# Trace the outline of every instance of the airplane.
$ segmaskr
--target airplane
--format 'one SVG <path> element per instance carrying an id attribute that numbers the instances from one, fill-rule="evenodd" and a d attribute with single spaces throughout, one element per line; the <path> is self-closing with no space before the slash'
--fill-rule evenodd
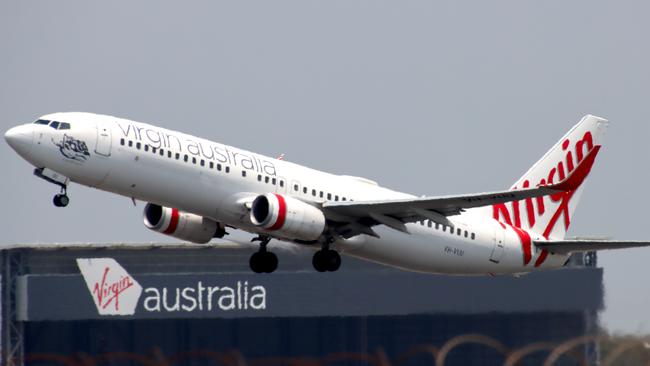
<path id="1" fill-rule="evenodd" d="M 565 266 L 572 252 L 647 246 L 649 241 L 567 240 L 566 234 L 589 174 L 602 145 L 609 121 L 587 114 L 524 174 L 510 189 L 487 193 L 418 197 L 386 188 L 371 180 L 359 177 L 326 173 L 284 160 L 284 156 L 276 159 L 179 132 L 112 116 L 78 112 L 47 114 L 30 123 L 11 128 L 5 134 L 6 141 L 20 156 L 34 166 L 34 175 L 61 187 L 53 199 L 54 206 L 65 207 L 69 202 L 67 188 L 72 182 L 146 202 L 142 219 L 146 228 L 189 242 L 203 244 L 225 236 L 228 230 L 237 229 L 254 234 L 260 248 L 250 256 L 250 269 L 256 273 L 272 273 L 278 268 L 278 257 L 267 247 L 272 238 L 314 248 L 313 267 L 319 272 L 335 272 L 342 266 L 340 253 L 410 271 L 455 275 L 479 275 L 518 274 Z"/>

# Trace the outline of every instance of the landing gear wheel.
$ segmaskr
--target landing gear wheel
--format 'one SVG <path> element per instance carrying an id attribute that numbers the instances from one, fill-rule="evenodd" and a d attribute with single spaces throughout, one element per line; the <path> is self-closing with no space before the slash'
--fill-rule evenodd
<path id="1" fill-rule="evenodd" d="M 337 271 L 340 267 L 341 263 L 341 258 L 338 252 L 334 250 L 327 249 L 323 249 L 316 252 L 313 257 L 312 263 L 317 272 L 323 272 L 327 272 L 325 271 L 333 272 Z"/>
<path id="2" fill-rule="evenodd" d="M 256 238 L 255 241 L 261 241 L 260 246 L 260 250 L 252 255 L 250 258 L 249 263 L 251 270 L 256 273 L 271 273 L 275 271 L 278 267 L 278 260 L 277 255 L 273 253 L 266 250 L 266 246 L 270 240 L 270 238 Z"/>
<path id="3" fill-rule="evenodd" d="M 58 194 L 54 196 L 53 200 L 53 204 L 57 207 L 66 207 L 69 203 L 69 199 L 67 195 L 65 194 Z"/>
<path id="4" fill-rule="evenodd" d="M 271 273 L 275 271 L 277 269 L 278 265 L 278 260 L 277 255 L 271 252 L 264 252 L 264 257 L 265 273 Z"/>
<path id="5" fill-rule="evenodd" d="M 263 261 L 262 254 L 261 252 L 255 252 L 250 258 L 249 263 L 251 270 L 256 273 L 264 273 Z"/>
<path id="6" fill-rule="evenodd" d="M 322 250 L 318 250 L 314 255 L 312 261 L 313 266 L 316 271 L 321 272 L 326 272 L 327 270 L 326 252 Z"/>
<path id="7" fill-rule="evenodd" d="M 333 272 L 337 271 L 340 268 L 341 264 L 341 259 L 340 255 L 337 251 L 333 250 L 329 250 L 328 252 L 327 269 L 328 271 Z"/>

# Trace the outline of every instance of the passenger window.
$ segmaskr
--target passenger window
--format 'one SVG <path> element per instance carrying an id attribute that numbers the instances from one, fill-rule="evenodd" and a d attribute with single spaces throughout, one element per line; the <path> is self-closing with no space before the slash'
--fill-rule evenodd
<path id="1" fill-rule="evenodd" d="M 342 197 L 342 201 L 346 201 L 347 200 L 346 197 Z"/>
<path id="2" fill-rule="evenodd" d="M 307 187 L 303 187 L 303 193 L 306 194 L 308 193 L 308 188 Z"/>
<path id="3" fill-rule="evenodd" d="M 59 125 L 59 122 L 55 121 L 54 121 L 50 123 L 50 127 L 55 128 L 53 129 L 57 129 Z"/>
<path id="4" fill-rule="evenodd" d="M 322 191 L 321 190 L 319 195 L 321 199 L 322 198 L 324 197 L 324 192 Z"/>
<path id="5" fill-rule="evenodd" d="M 276 178 L 272 178 L 272 184 L 275 185 L 276 185 Z"/>
<path id="6" fill-rule="evenodd" d="M 203 168 L 205 165 L 205 160 L 203 159 L 200 160 L 200 164 Z"/>
<path id="7" fill-rule="evenodd" d="M 296 183 L 294 186 L 294 191 L 298 191 L 299 189 L 299 187 Z"/>
<path id="8" fill-rule="evenodd" d="M 225 167 L 225 172 L 228 173 L 230 172 L 230 167 L 228 166 Z"/>
<path id="9" fill-rule="evenodd" d="M 328 193 L 327 195 L 327 199 L 330 200 L 331 200 L 332 196 L 331 193 Z"/>
<path id="10" fill-rule="evenodd" d="M 192 159 L 192 163 L 195 164 L 197 163 L 197 160 L 194 156 Z"/>
<path id="11" fill-rule="evenodd" d="M 312 189 L 312 194 L 315 198 L 317 195 L 317 191 L 314 189 Z"/>
<path id="12" fill-rule="evenodd" d="M 140 150 L 141 148 L 141 144 L 142 143 L 138 142 L 136 144 L 136 149 Z"/>
<path id="13" fill-rule="evenodd" d="M 464 237 L 467 238 L 468 237 L 468 233 L 465 229 L 464 233 Z"/>
<path id="14" fill-rule="evenodd" d="M 432 221 L 428 220 L 427 223 L 427 225 L 430 229 L 432 226 Z"/>
<path id="15" fill-rule="evenodd" d="M 180 154 L 178 153 L 175 154 L 175 159 L 178 160 L 180 159 Z"/>
<path id="16" fill-rule="evenodd" d="M 265 176 L 265 180 L 264 178 L 265 183 L 269 183 L 270 179 L 268 176 Z"/>
<path id="17" fill-rule="evenodd" d="M 262 180 L 262 175 L 258 174 L 257 179 L 260 183 Z"/>
<path id="18" fill-rule="evenodd" d="M 218 163 L 217 166 L 217 170 L 220 171 L 222 170 L 222 167 L 220 163 Z"/>
<path id="19" fill-rule="evenodd" d="M 246 177 L 246 171 L 244 170 L 242 170 L 242 174 L 241 172 L 242 177 Z"/>
<path id="20" fill-rule="evenodd" d="M 152 153 L 155 154 L 156 154 L 157 148 L 155 147 L 150 148 L 152 149 Z"/>
<path id="21" fill-rule="evenodd" d="M 471 239 L 474 240 L 475 238 L 475 233 L 471 233 Z"/>
<path id="22" fill-rule="evenodd" d="M 186 153 L 184 156 L 184 162 L 188 162 L 189 158 L 189 157 Z"/>
<path id="23" fill-rule="evenodd" d="M 170 151 L 166 152 L 168 153 L 168 158 L 172 158 L 172 152 Z"/>
<path id="24" fill-rule="evenodd" d="M 459 235 L 461 235 L 461 231 L 462 231 L 459 227 L 457 230 L 457 235 L 461 236 Z"/>
<path id="25" fill-rule="evenodd" d="M 338 201 L 339 200 L 339 196 L 337 195 L 335 195 L 335 201 Z"/>
<path id="26" fill-rule="evenodd" d="M 120 141 L 120 143 L 123 147 L 125 144 L 125 140 L 123 137 Z"/>
<path id="27" fill-rule="evenodd" d="M 280 182 L 280 187 L 284 187 L 284 182 L 285 181 L 281 180 L 280 180 L 279 184 Z"/>
<path id="28" fill-rule="evenodd" d="M 48 120 L 44 120 L 40 119 L 34 122 L 36 124 L 43 125 L 47 125 L 51 122 Z"/>
<path id="29" fill-rule="evenodd" d="M 58 128 L 60 130 L 66 130 L 70 129 L 70 124 L 68 123 L 63 122 L 62 124 L 61 122 Z"/>
<path id="30" fill-rule="evenodd" d="M 149 145 L 145 144 L 144 147 L 144 151 L 146 151 L 146 153 L 149 149 Z"/>
<path id="31" fill-rule="evenodd" d="M 209 162 L 209 169 L 213 169 L 214 167 L 214 163 L 213 162 Z"/>
<path id="32" fill-rule="evenodd" d="M 439 228 L 439 223 L 435 223 L 435 229 L 438 230 Z"/>
<path id="33" fill-rule="evenodd" d="M 159 151 L 159 155 L 162 156 L 164 156 L 164 149 L 160 149 Z"/>

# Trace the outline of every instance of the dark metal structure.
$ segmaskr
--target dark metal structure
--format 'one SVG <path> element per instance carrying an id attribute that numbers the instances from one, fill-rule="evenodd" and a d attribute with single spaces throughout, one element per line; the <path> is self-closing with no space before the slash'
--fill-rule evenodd
<path id="1" fill-rule="evenodd" d="M 248 267 L 248 259 L 255 247 L 219 244 L 206 246 L 148 244 L 142 245 L 110 245 L 48 246 L 32 245 L 8 247 L 2 251 L 2 357 L 5 365 L 141 365 L 293 364 L 408 365 L 434 364 L 442 358 L 445 365 L 463 365 L 480 359 L 483 364 L 502 364 L 507 355 L 532 343 L 556 344 L 571 338 L 596 332 L 598 311 L 603 307 L 602 269 L 596 267 L 595 254 L 575 257 L 566 269 L 539 272 L 517 277 L 504 276 L 466 277 L 435 276 L 401 271 L 346 257 L 341 270 L 334 273 L 317 273 L 311 267 L 311 251 L 279 249 L 280 270 L 272 274 L 252 274 Z M 81 275 L 78 261 L 91 258 L 111 258 L 127 271 L 113 286 Z M 131 280 L 140 287 L 133 313 L 120 315 L 100 315 L 99 309 L 125 300 L 123 291 L 132 285 Z M 574 350 L 568 364 L 577 361 L 597 362 L 597 346 L 592 341 Z M 542 364 L 548 353 L 541 352 L 527 357 L 523 364 Z M 102 290 L 106 297 L 97 303 Z"/>

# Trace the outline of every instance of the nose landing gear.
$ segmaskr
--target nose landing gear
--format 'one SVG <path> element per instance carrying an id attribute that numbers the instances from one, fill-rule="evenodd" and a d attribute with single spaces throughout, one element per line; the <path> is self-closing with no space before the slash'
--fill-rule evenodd
<path id="1" fill-rule="evenodd" d="M 61 175 L 47 168 L 36 168 L 34 171 L 34 175 L 51 183 L 61 187 L 61 191 L 53 197 L 53 202 L 54 206 L 59 207 L 65 207 L 69 204 L 69 199 L 67 195 L 67 186 L 70 181 L 67 177 Z"/>
<path id="2" fill-rule="evenodd" d="M 53 197 L 53 202 L 54 206 L 59 207 L 66 207 L 69 203 L 69 198 L 67 195 L 67 190 L 65 186 L 63 186 L 61 190 L 61 193 L 57 194 Z"/>

